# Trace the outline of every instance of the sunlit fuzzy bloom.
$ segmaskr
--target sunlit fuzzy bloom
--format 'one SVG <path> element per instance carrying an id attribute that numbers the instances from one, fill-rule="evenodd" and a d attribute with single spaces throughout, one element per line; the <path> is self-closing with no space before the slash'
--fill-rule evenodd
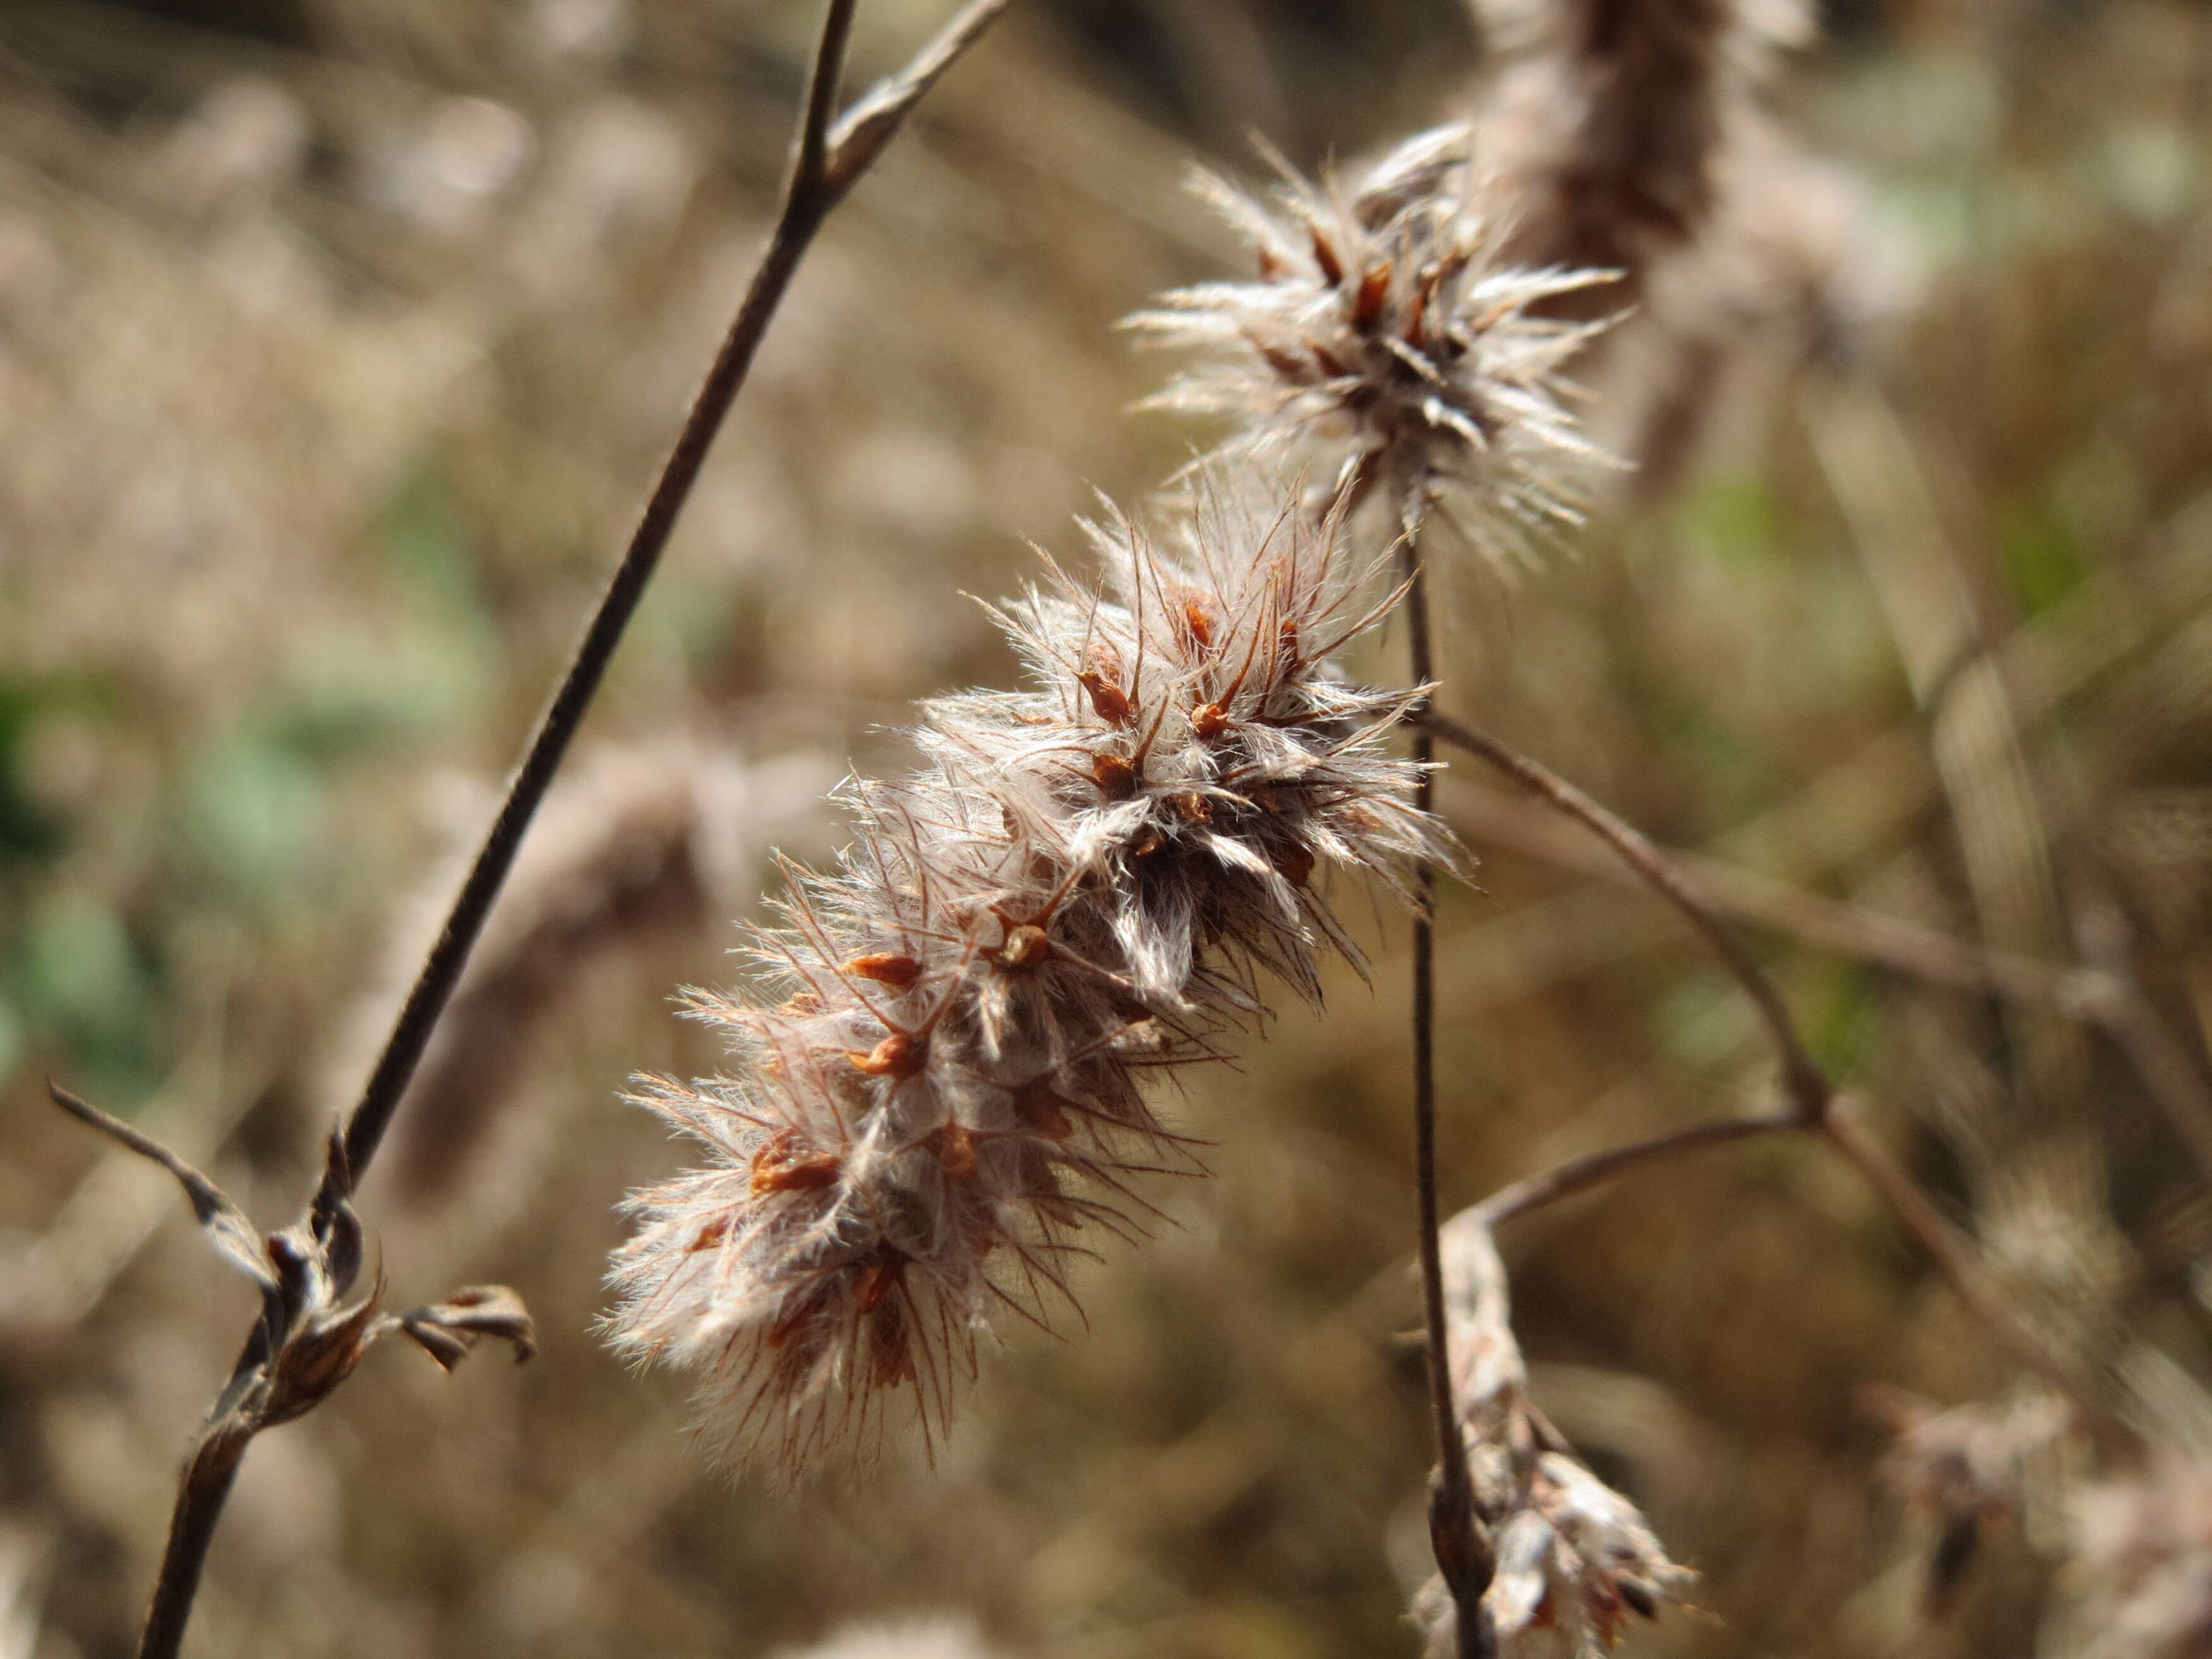
<path id="1" fill-rule="evenodd" d="M 1227 487 L 1206 482 L 1159 540 L 1119 515 L 1089 529 L 1107 584 L 1096 589 L 1060 571 L 998 616 L 1030 671 L 1029 691 L 965 694 L 925 704 L 918 739 L 930 764 L 902 783 L 848 786 L 855 840 L 835 872 L 793 871 L 781 925 L 755 935 L 760 976 L 745 999 L 694 993 L 692 1012 L 725 1031 L 737 1060 L 729 1076 L 686 1085 L 652 1080 L 638 1097 L 708 1148 L 709 1164 L 635 1196 L 639 1232 L 616 1256 L 614 1338 L 625 1352 L 697 1367 L 706 1438 L 720 1456 L 772 1463 L 787 1476 L 834 1447 L 873 1448 L 888 1418 L 912 1415 L 933 1442 L 995 1309 L 1043 1322 L 1070 1299 L 1065 1268 L 1087 1228 L 1139 1231 L 1139 1176 L 1198 1166 L 1146 1106 L 1139 1076 L 1217 1056 L 1227 1031 L 1262 1018 L 1268 979 L 1317 999 L 1316 954 L 1358 955 L 1323 898 L 1325 872 L 1347 869 L 1402 891 L 1414 866 L 1453 857 L 1445 832 L 1411 804 L 1419 769 L 1390 753 L 1387 738 L 1419 692 L 1357 687 L 1327 659 L 1389 611 L 1369 568 L 1346 561 L 1337 514 L 1318 525 L 1296 504 L 1271 519 Z"/>
<path id="2" fill-rule="evenodd" d="M 1231 419 L 1238 426 L 1229 449 L 1349 456 L 1354 476 L 1370 479 L 1381 469 L 1429 495 L 1486 551 L 1506 554 L 1578 517 L 1577 478 L 1605 459 L 1577 430 L 1563 367 L 1606 322 L 1561 322 L 1534 313 L 1549 299 L 1607 282 L 1604 271 L 1510 269 L 1498 259 L 1504 228 L 1478 211 L 1472 128 L 1454 124 L 1415 137 L 1356 178 L 1308 180 L 1274 157 L 1282 180 L 1267 201 L 1201 171 L 1195 185 L 1257 253 L 1257 281 L 1206 283 L 1171 292 L 1127 325 L 1167 343 L 1198 348 L 1202 361 L 1150 404 Z"/>
<path id="3" fill-rule="evenodd" d="M 1633 1503 L 1603 1484 L 1580 1462 L 1527 1397 L 1525 1367 L 1511 1330 L 1506 1274 L 1486 1224 L 1470 1211 L 1441 1230 L 1451 1377 L 1478 1507 L 1490 1528 L 1496 1571 L 1483 1599 L 1502 1656 L 1560 1656 L 1560 1659 L 1587 1659 L 1613 1646 L 1631 1613 L 1651 1620 L 1693 1574 L 1672 1561 Z M 1440 1577 L 1425 1585 L 1415 1599 L 1412 1615 L 1428 1634 L 1428 1652 L 1439 1657 L 1456 1652 L 1456 1611 Z"/>
<path id="4" fill-rule="evenodd" d="M 2070 1620 L 2080 1634 L 2073 1650 L 2089 1659 L 2193 1659 L 2212 1650 L 2212 1460 L 2168 1452 L 2142 1475 L 2083 1489 L 2072 1501 L 2073 1557 L 2065 1576 L 2076 1600 Z"/>

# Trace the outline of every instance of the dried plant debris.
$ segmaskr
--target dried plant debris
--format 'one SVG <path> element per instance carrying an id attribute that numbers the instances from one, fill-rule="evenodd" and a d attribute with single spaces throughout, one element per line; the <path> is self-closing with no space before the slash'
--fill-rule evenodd
<path id="1" fill-rule="evenodd" d="M 1333 666 L 1332 653 L 1383 621 L 1395 600 L 1344 548 L 1340 513 L 1315 524 L 1292 485 L 1273 517 L 1247 495 L 1211 477 L 1158 538 L 1118 514 L 1088 529 L 1109 586 L 1095 589 L 1054 566 L 1046 584 L 994 616 L 1025 659 L 1033 690 L 966 694 L 927 703 L 917 738 L 931 764 L 902 783 L 850 786 L 854 843 L 834 874 L 793 870 L 783 926 L 755 936 L 763 975 L 751 1000 L 694 992 L 694 1014 L 723 1029 L 738 1060 L 735 1075 L 689 1085 L 650 1079 L 639 1098 L 709 1148 L 713 1164 L 635 1197 L 640 1231 L 615 1259 L 615 1341 L 625 1353 L 698 1368 L 704 1435 L 718 1456 L 793 1474 L 835 1449 L 874 1450 L 888 1415 L 914 1416 L 933 1444 L 994 1310 L 1045 1322 L 1054 1304 L 1073 1304 L 1066 1268 L 1088 1228 L 1129 1237 L 1152 1209 L 1131 1183 L 1141 1175 L 1199 1166 L 1146 1103 L 1140 1078 L 1218 1056 L 1223 1036 L 1265 1017 L 1265 979 L 1318 1000 L 1317 953 L 1360 957 L 1322 894 L 1330 868 L 1370 876 L 1401 895 L 1419 863 L 1454 860 L 1447 832 L 1411 805 L 1419 769 L 1390 754 L 1387 739 L 1422 693 L 1359 687 Z"/>
<path id="2" fill-rule="evenodd" d="M 1991 1528 L 2017 1522 L 2027 1506 L 2037 1462 L 2057 1445 L 2070 1429 L 2074 1414 L 2069 1403 L 2042 1391 L 2030 1391 L 2001 1402 L 1975 1402 L 1946 1410 L 1900 1389 L 1873 1387 L 1863 1392 L 1863 1404 L 1897 1437 L 1880 1467 L 1881 1478 L 1900 1497 L 1929 1516 L 1936 1528 L 1936 1542 L 1928 1564 L 1923 1606 L 1932 1616 L 1949 1610 Z"/>
<path id="3" fill-rule="evenodd" d="M 380 1312 L 384 1285 L 380 1272 L 366 1296 L 347 1304 L 364 1263 L 363 1231 L 350 1206 L 352 1182 L 340 1133 L 332 1131 L 324 1181 L 305 1218 L 294 1226 L 264 1237 L 243 1212 L 204 1176 L 134 1128 L 57 1086 L 49 1086 L 52 1100 L 82 1121 L 167 1170 L 183 1188 L 204 1233 L 222 1256 L 257 1285 L 264 1308 L 257 1331 L 210 1417 L 204 1445 L 226 1441 L 236 1446 L 264 1429 L 295 1419 L 315 1408 L 353 1372 L 366 1350 L 386 1334 L 404 1334 L 448 1370 L 483 1336 L 506 1340 L 523 1361 L 536 1352 L 534 1328 L 517 1294 L 500 1285 L 457 1291 L 446 1303 L 392 1316 Z"/>
<path id="4" fill-rule="evenodd" d="M 1448 1223 L 1442 1234 L 1451 1376 L 1477 1502 L 1490 1531 L 1497 1570 L 1484 1598 L 1501 1655 L 1595 1656 L 1617 1642 L 1630 1613 L 1652 1620 L 1694 1574 L 1671 1560 L 1636 1506 L 1586 1468 L 1528 1396 L 1526 1368 L 1512 1332 L 1507 1276 L 1488 1229 L 1472 1211 Z M 1431 1579 L 1415 1596 L 1412 1616 L 1426 1634 L 1431 1659 L 1457 1653 L 1456 1610 L 1440 1576 Z"/>
<path id="5" fill-rule="evenodd" d="M 1504 263 L 1499 227 L 1475 209 L 1473 130 L 1454 124 L 1416 136 L 1354 179 L 1305 179 L 1276 157 L 1282 180 L 1271 202 L 1250 195 L 1209 172 L 1197 174 L 1197 187 L 1255 252 L 1257 280 L 1206 283 L 1171 292 L 1127 325 L 1163 343 L 1196 349 L 1201 361 L 1149 404 L 1231 420 L 1236 427 L 1227 453 L 1299 456 L 1321 453 L 1365 483 L 1383 458 L 1420 496 L 1441 507 L 1474 545 L 1494 559 L 1510 559 L 1578 518 L 1583 476 L 1606 459 L 1576 428 L 1563 370 L 1605 322 L 1563 322 L 1541 315 L 1546 302 L 1607 284 L 1603 270 Z"/>

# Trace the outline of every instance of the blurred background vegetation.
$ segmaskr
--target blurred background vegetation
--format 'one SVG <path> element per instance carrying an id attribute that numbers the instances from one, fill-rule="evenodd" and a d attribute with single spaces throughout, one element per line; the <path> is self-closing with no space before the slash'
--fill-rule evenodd
<path id="1" fill-rule="evenodd" d="M 696 878 L 643 923 L 607 921 L 676 855 L 645 830 L 596 889 L 523 894 L 529 981 L 461 1073 L 485 1124 L 451 1181 L 395 1156 L 362 1203 L 401 1304 L 482 1279 L 521 1288 L 545 1345 L 526 1370 L 483 1356 L 455 1377 L 382 1350 L 325 1411 L 256 1445 L 216 1553 L 194 1641 L 204 1655 L 769 1655 L 857 1618 L 954 1609 L 1009 1654 L 1251 1659 L 1412 1650 L 1401 1609 L 1425 1545 L 1400 927 L 1376 925 L 1376 990 L 1341 975 L 1325 1019 L 1288 1018 L 1172 1106 L 1219 1176 L 1164 1195 L 1176 1224 L 1088 1275 L 1087 1329 L 1012 1331 L 940 1459 L 787 1498 L 717 1481 L 689 1453 L 678 1382 L 625 1375 L 592 1335 L 617 1199 L 680 1157 L 617 1093 L 631 1069 L 714 1067 L 668 990 L 715 976 L 769 840 L 816 853 L 835 839 L 806 804 L 846 764 L 895 769 L 908 700 L 1012 671 L 966 592 L 1006 592 L 1099 489 L 1138 497 L 1202 434 L 1125 410 L 1162 376 L 1111 325 L 1161 288 L 1228 269 L 1236 252 L 1180 188 L 1194 155 L 1248 169 L 1252 130 L 1307 165 L 1396 137 L 1466 102 L 1480 53 L 1459 0 L 1027 0 L 945 84 L 827 233 L 800 277 L 588 730 L 564 846 L 623 817 L 622 754 L 748 781 L 671 807 Z M 0 1656 L 99 1659 L 129 1651 L 185 1440 L 228 1366 L 252 1293 L 200 1247 L 173 1188 L 43 1103 L 49 1073 L 170 1139 L 272 1226 L 298 1204 L 404 963 L 555 672 L 720 328 L 769 212 L 815 5 L 788 0 L 9 0 L 0 10 Z M 1570 557 L 1519 583 L 1456 577 L 1449 696 L 1669 841 L 1970 940 L 2130 971 L 2200 1072 L 2212 1002 L 2212 23 L 2197 0 L 1843 0 L 1780 94 L 1786 121 L 1849 179 L 1856 325 L 1846 338 L 1757 342 L 1667 489 L 1626 490 Z M 2053 1588 L 2039 1522 L 1991 1544 L 1960 1607 L 1929 1625 L 1916 1606 L 1929 1534 L 1874 1478 L 1884 1440 L 1856 1398 L 1875 1381 L 1951 1401 L 1996 1392 L 2010 1372 L 1851 1179 L 1811 1147 L 1755 1145 L 1680 1164 L 1529 1223 L 1506 1241 L 1539 1400 L 1705 1581 L 1638 1651 L 1717 1655 L 2030 1652 Z M 2086 1350 L 2212 1375 L 2206 1183 L 2111 1045 L 2053 1016 L 1928 987 L 1760 933 L 1808 1030 L 2024 1298 Z M 1451 783 L 1482 885 L 1449 899 L 1443 953 L 1447 1206 L 1559 1158 L 1759 1100 L 1770 1062 L 1731 985 L 1644 896 L 1524 854 L 1496 797 Z M 857 73 L 890 68 L 939 21 L 938 0 L 867 0 Z M 1946 761 L 2003 754 L 2010 795 Z"/>

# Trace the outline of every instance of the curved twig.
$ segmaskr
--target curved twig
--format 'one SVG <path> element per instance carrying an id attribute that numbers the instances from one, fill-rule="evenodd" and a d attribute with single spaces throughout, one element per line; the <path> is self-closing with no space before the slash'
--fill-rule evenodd
<path id="1" fill-rule="evenodd" d="M 1675 906 L 1707 940 L 1750 997 L 1780 1057 L 1789 1111 L 1783 1118 L 1735 1121 L 1681 1131 L 1564 1166 L 1556 1181 L 1540 1174 L 1484 1202 L 1515 1215 L 1589 1187 L 1635 1165 L 1784 1127 L 1820 1135 L 1857 1169 L 1923 1249 L 1955 1295 L 2021 1362 L 2069 1399 L 2086 1420 L 2116 1438 L 2136 1443 L 2141 1437 L 2117 1419 L 2069 1365 L 2054 1355 L 2007 1305 L 1963 1240 L 1881 1143 L 1870 1135 L 1808 1050 L 1780 993 L 1748 948 L 1710 908 L 1662 852 L 1638 830 L 1539 763 L 1488 735 L 1428 709 L 1414 718 L 1431 733 L 1497 768 L 1600 836 L 1641 880 Z"/>

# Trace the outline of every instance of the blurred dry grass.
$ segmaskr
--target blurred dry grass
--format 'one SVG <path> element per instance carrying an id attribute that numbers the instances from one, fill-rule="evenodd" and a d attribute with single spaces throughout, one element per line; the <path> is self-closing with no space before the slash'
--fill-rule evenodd
<path id="1" fill-rule="evenodd" d="M 730 303 L 767 208 L 812 6 L 791 0 L 15 2 L 0 13 L 0 1656 L 127 1652 L 182 1449 L 247 1308 L 155 1172 L 118 1161 L 39 1097 L 50 1069 L 171 1138 L 264 1218 L 296 1201 L 337 1100 L 332 1059 L 403 907 L 455 836 L 451 801 L 507 764 Z M 2203 1067 L 2212 994 L 2212 21 L 2184 0 L 1899 0 L 1859 9 L 1796 88 L 1795 118 L 1868 192 L 1864 254 L 1892 319 L 1850 353 L 1793 374 L 1783 343 L 1726 379 L 1698 462 L 1674 493 L 1597 525 L 1577 556 L 1507 592 L 1469 574 L 1448 649 L 1452 697 L 1670 841 L 1990 945 L 2132 970 Z M 196 1650 L 242 1655 L 767 1654 L 858 1615 L 963 1609 L 1011 1653 L 1263 1659 L 1411 1649 L 1400 1617 L 1422 1474 L 1399 974 L 1393 954 L 1175 1107 L 1222 1177 L 1169 1195 L 1179 1226 L 1091 1275 L 1087 1332 L 1013 1334 L 940 1464 L 784 1500 L 714 1483 L 687 1453 L 673 1385 L 623 1375 L 591 1334 L 615 1198 L 677 1156 L 614 1092 L 633 1066 L 711 1067 L 665 993 L 718 969 L 712 940 L 678 938 L 594 978 L 527 1054 L 489 1177 L 410 1207 L 387 1167 L 362 1205 L 403 1302 L 473 1279 L 520 1286 L 546 1342 L 534 1366 L 434 1370 L 383 1352 L 331 1407 L 256 1447 L 215 1561 Z M 1064 2 L 1024 9 L 945 86 L 808 264 L 593 723 L 610 742 L 688 732 L 723 754 L 883 761 L 908 698 L 1009 670 L 962 591 L 1000 592 L 1097 485 L 1136 495 L 1194 436 L 1121 414 L 1158 373 L 1109 331 L 1118 314 L 1231 256 L 1177 188 L 1185 157 L 1261 125 L 1302 161 L 1394 135 L 1462 94 L 1475 48 L 1447 0 Z M 1507 1240 L 1539 1399 L 1705 1577 L 1694 1613 L 1635 1637 L 1650 1653 L 2027 1652 L 2050 1589 L 2034 1531 L 1996 1541 L 1946 1626 L 1915 1622 L 1925 1536 L 1874 1484 L 1881 1438 L 1852 1401 L 1869 1380 L 1954 1401 L 1996 1392 L 2007 1370 L 1849 1177 L 1806 1147 L 1750 1146 L 1531 1221 Z M 2106 1358 L 2154 1343 L 2187 1374 L 2212 1377 L 2205 1186 L 2118 1054 L 2067 1024 L 1762 938 L 1806 1024 L 2047 1323 Z M 1768 1062 L 1729 984 L 1645 896 L 1497 851 L 1444 916 L 1446 1201 L 1463 1202 L 1543 1162 L 1748 1101 Z M 861 68 L 887 65 L 935 19 L 921 0 L 870 0 Z M 1445 790 L 1480 849 L 1480 799 Z"/>

